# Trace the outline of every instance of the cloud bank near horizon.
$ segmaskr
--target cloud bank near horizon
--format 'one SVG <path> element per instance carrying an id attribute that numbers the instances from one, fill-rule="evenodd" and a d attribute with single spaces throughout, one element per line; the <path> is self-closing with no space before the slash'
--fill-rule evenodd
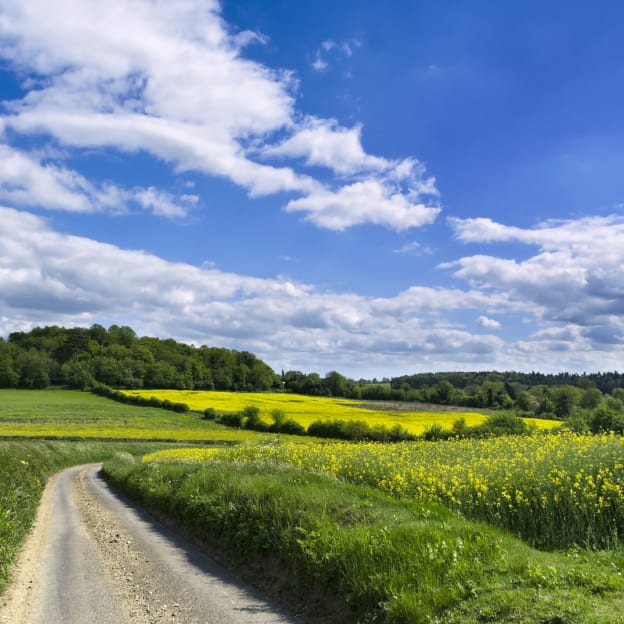
<path id="1" fill-rule="evenodd" d="M 543 252 L 509 267 L 506 260 L 491 256 L 463 257 L 454 264 L 455 275 L 467 282 L 467 288 L 413 287 L 387 298 L 326 291 L 285 278 L 263 279 L 168 261 L 139 250 L 129 250 L 53 230 L 42 217 L 2 206 L 0 210 L 0 307 L 0 333 L 29 329 L 38 324 L 89 325 L 97 321 L 131 325 L 140 335 L 171 336 L 189 342 L 253 351 L 274 367 L 325 371 L 337 368 L 347 373 L 362 371 L 362 358 L 367 358 L 366 371 L 371 374 L 397 374 L 419 370 L 444 370 L 460 361 L 465 369 L 485 368 L 530 369 L 537 361 L 550 362 L 549 370 L 560 370 L 562 366 L 579 371 L 601 351 L 604 363 L 616 365 L 624 327 L 618 312 L 624 304 L 624 297 L 615 280 L 610 288 L 604 289 L 603 266 L 593 268 L 591 255 L 567 252 L 557 247 L 570 245 L 564 233 L 574 231 L 579 249 L 591 249 L 590 241 L 608 225 L 613 242 L 624 239 L 624 218 L 614 216 L 604 220 L 568 222 L 553 227 L 548 237 L 553 253 L 569 253 L 566 273 L 540 273 L 526 268 L 544 264 Z M 528 316 L 533 327 L 524 338 L 507 344 L 498 334 L 502 318 Z M 624 244 L 613 251 L 613 265 L 624 265 Z M 458 231 L 471 231 L 473 236 L 482 236 L 466 222 L 454 224 Z M 530 241 L 543 235 L 539 229 L 520 233 Z M 448 321 L 448 313 L 469 314 L 465 321 Z"/>

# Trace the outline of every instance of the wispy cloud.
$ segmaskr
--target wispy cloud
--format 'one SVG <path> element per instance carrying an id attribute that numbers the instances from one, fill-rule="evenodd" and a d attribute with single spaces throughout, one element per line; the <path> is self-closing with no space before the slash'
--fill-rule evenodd
<path id="1" fill-rule="evenodd" d="M 11 203 L 15 205 L 81 213 L 104 212 L 119 214 L 138 208 L 160 216 L 171 218 L 185 217 L 198 200 L 198 196 L 186 194 L 178 197 L 152 187 L 147 188 L 137 187 L 129 189 L 111 183 L 97 184 L 92 183 L 83 176 L 68 168 L 41 161 L 36 157 L 0 143 L 0 200 Z"/>
<path id="2" fill-rule="evenodd" d="M 394 250 L 394 253 L 402 255 L 428 255 L 434 252 L 429 246 L 424 245 L 417 241 L 413 241 L 408 243 L 407 243 L 398 248 Z"/>
<path id="3" fill-rule="evenodd" d="M 361 46 L 361 40 L 354 38 L 339 42 L 328 40 L 323 41 L 319 47 L 315 51 L 311 63 L 311 67 L 315 70 L 319 72 L 325 71 L 330 66 L 330 59 L 333 61 L 342 56 L 348 58 L 352 56 L 355 50 Z"/>

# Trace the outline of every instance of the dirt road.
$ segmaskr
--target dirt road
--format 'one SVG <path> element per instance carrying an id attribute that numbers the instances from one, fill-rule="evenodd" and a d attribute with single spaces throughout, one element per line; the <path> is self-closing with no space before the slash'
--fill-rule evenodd
<path id="1" fill-rule="evenodd" d="M 21 555 L 14 582 L 0 602 L 0 623 L 8 624 L 300 624 L 299 620 L 279 612 L 277 608 L 187 543 L 163 528 L 130 504 L 116 496 L 98 476 L 99 465 L 74 467 L 59 474 L 47 485 L 34 529 Z"/>

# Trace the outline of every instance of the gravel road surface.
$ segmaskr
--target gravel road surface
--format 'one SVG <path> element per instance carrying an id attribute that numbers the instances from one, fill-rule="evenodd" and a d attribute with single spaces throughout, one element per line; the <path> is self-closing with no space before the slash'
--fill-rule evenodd
<path id="1" fill-rule="evenodd" d="M 46 487 L 33 532 L 23 550 L 15 571 L 14 582 L 0 602 L 0 623 L 8 624 L 301 624 L 300 620 L 285 614 L 250 587 L 237 579 L 194 547 L 165 529 L 131 504 L 117 496 L 98 475 L 99 465 L 73 467 L 56 475 Z"/>

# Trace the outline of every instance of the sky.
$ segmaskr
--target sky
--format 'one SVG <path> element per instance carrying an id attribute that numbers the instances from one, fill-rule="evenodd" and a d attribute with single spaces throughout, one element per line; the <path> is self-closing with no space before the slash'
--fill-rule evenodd
<path id="1" fill-rule="evenodd" d="M 624 4 L 605 0 L 562 2 L 316 0 L 308 3 L 283 0 L 56 0 L 53 12 L 46 0 L 0 0 L 0 337 L 39 326 L 129 325 L 139 334 L 252 352 L 277 371 L 340 372 L 353 378 L 379 378 L 426 371 L 491 370 L 594 372 L 621 369 L 624 352 L 624 42 Z"/>

